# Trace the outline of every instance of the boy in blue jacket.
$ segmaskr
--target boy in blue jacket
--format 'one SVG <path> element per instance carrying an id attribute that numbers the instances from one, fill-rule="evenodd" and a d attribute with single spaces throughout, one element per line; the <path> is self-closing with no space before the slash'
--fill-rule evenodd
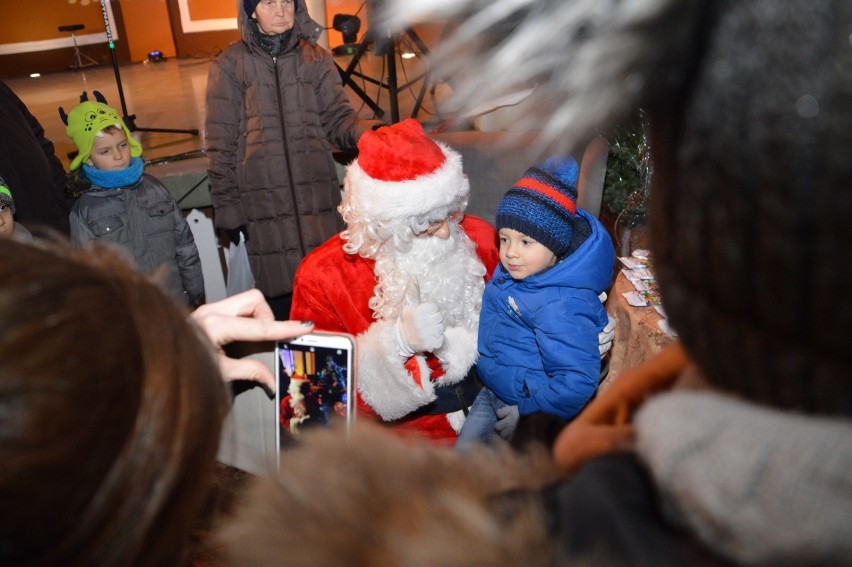
<path id="1" fill-rule="evenodd" d="M 510 440 L 520 416 L 541 412 L 569 421 L 584 407 L 596 391 L 600 374 L 599 334 L 607 323 L 607 314 L 598 296 L 611 285 L 615 251 L 608 233 L 598 220 L 586 212 L 576 208 L 578 165 L 572 158 L 552 158 L 540 165 L 531 167 L 501 200 L 496 215 L 500 262 L 484 292 L 478 335 L 478 373 L 485 386 L 474 401 L 457 441 L 457 446 L 463 449 L 477 442 L 490 443 L 497 435 Z"/>

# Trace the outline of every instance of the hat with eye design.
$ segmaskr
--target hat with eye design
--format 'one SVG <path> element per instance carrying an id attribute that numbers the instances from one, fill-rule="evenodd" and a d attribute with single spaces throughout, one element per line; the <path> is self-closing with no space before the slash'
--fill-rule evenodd
<path id="1" fill-rule="evenodd" d="M 71 170 L 76 170 L 89 158 L 95 137 L 101 135 L 103 130 L 111 125 L 123 129 L 130 147 L 131 156 L 138 157 L 142 155 L 142 147 L 133 137 L 117 110 L 107 105 L 105 97 L 98 91 L 93 91 L 96 101 L 89 101 L 88 94 L 84 91 L 81 95 L 79 104 L 66 114 L 62 107 L 59 108 L 59 114 L 66 126 L 66 133 L 73 141 L 79 152 L 69 166 Z"/>

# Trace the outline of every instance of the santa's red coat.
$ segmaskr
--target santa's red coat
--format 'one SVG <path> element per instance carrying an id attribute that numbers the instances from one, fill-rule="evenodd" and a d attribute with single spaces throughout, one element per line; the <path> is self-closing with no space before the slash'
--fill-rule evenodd
<path id="1" fill-rule="evenodd" d="M 348 333 L 356 337 L 358 346 L 358 419 L 367 418 L 379 419 L 393 427 L 437 440 L 454 441 L 457 435 L 445 415 L 412 415 L 417 409 L 434 401 L 433 387 L 436 381 L 455 382 L 466 374 L 476 357 L 475 332 L 472 343 L 467 339 L 460 348 L 465 351 L 455 369 L 442 369 L 434 358 L 424 361 L 423 357 L 413 357 L 402 364 L 391 335 L 393 322 L 376 321 L 368 304 L 376 285 L 373 260 L 345 253 L 342 248 L 344 241 L 337 235 L 313 251 L 304 259 L 296 273 L 290 319 L 314 321 L 316 330 Z M 487 281 L 499 260 L 496 233 L 492 226 L 478 217 L 465 216 L 460 225 L 476 246 L 477 253 L 486 270 Z M 428 382 L 423 383 L 420 376 L 429 373 Z"/>

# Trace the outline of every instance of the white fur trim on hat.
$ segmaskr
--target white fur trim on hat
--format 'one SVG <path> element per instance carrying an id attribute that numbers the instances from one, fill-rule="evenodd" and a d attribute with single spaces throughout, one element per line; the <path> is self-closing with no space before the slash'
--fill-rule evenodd
<path id="1" fill-rule="evenodd" d="M 345 191 L 349 192 L 352 206 L 363 214 L 376 219 L 385 221 L 428 216 L 433 210 L 451 207 L 457 203 L 460 209 L 466 206 L 469 193 L 469 181 L 463 172 L 461 155 L 451 148 L 437 141 L 446 158 L 443 164 L 431 173 L 410 180 L 396 181 L 382 181 L 369 176 L 359 165 L 357 160 L 348 166 L 344 185 Z"/>

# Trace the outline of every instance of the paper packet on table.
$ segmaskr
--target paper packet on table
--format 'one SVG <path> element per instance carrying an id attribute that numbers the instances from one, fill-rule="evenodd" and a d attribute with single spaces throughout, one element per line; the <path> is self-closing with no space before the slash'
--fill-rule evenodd
<path id="1" fill-rule="evenodd" d="M 618 257 L 618 260 L 624 265 L 627 270 L 638 268 L 644 268 L 645 264 L 644 262 L 632 257 Z"/>
<path id="2" fill-rule="evenodd" d="M 658 292 L 648 290 L 646 291 L 636 291 L 624 292 L 623 294 L 629 305 L 638 307 L 651 306 L 656 306 L 661 304 L 661 299 Z"/>

